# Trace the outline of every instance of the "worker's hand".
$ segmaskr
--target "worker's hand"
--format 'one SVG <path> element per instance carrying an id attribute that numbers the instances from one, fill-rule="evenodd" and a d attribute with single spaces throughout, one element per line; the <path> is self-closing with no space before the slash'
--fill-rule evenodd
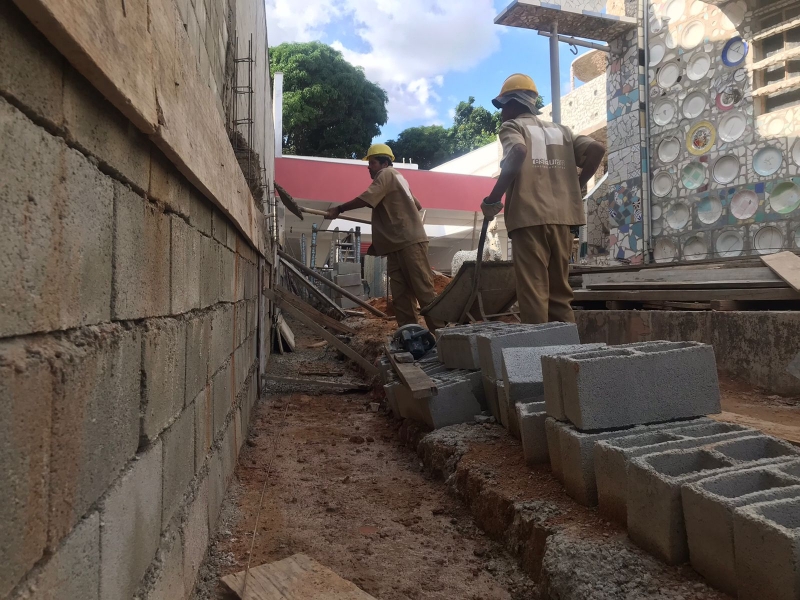
<path id="1" fill-rule="evenodd" d="M 325 218 L 327 220 L 334 220 L 338 218 L 341 213 L 339 206 L 335 206 L 326 211 Z"/>
<path id="2" fill-rule="evenodd" d="M 482 211 L 486 219 L 493 219 L 503 208 L 503 203 L 499 201 L 495 202 L 490 202 L 490 198 L 486 197 L 481 205 Z"/>

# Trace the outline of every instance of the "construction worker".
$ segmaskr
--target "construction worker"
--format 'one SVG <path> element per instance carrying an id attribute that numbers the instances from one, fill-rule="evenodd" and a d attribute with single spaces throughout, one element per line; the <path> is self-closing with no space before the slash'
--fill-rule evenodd
<path id="1" fill-rule="evenodd" d="M 586 224 L 581 191 L 600 166 L 605 152 L 605 147 L 588 136 L 576 135 L 567 127 L 539 119 L 537 106 L 538 92 L 532 77 L 517 73 L 506 80 L 499 96 L 492 101 L 501 112 L 502 124 L 499 134 L 504 153 L 500 175 L 490 195 L 483 201 L 481 208 L 486 218 L 493 218 L 503 209 L 502 196 L 506 196 L 505 222 L 512 240 L 518 302 L 523 322 L 536 324 L 554 321 L 575 322 L 572 306 L 573 293 L 568 281 L 570 257 L 574 238 L 570 227 Z"/>
<path id="2" fill-rule="evenodd" d="M 419 202 L 413 195 L 406 179 L 393 166 L 394 156 L 391 148 L 383 143 L 371 146 L 365 158 L 373 184 L 357 198 L 342 205 L 336 206 L 327 211 L 326 219 L 334 220 L 343 212 L 360 208 L 372 207 L 372 248 L 377 256 L 388 256 L 388 274 L 390 278 L 394 309 L 398 326 L 418 323 L 416 304 L 424 307 L 435 299 L 432 270 L 428 258 L 428 240 L 420 214 L 422 208 Z M 445 324 L 425 317 L 428 329 L 433 331 Z"/>

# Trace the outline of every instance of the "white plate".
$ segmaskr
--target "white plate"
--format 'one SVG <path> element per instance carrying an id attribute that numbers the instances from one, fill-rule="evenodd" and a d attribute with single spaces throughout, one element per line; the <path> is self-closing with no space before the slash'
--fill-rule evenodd
<path id="1" fill-rule="evenodd" d="M 651 218 L 654 222 L 655 221 L 661 218 L 662 214 L 662 210 L 661 206 L 657 205 L 653 205 L 651 209 Z"/>
<path id="2" fill-rule="evenodd" d="M 661 222 L 660 221 L 656 221 L 652 223 L 651 230 L 651 235 L 654 236 L 658 236 L 662 234 L 663 230 L 663 226 Z"/>
<path id="3" fill-rule="evenodd" d="M 772 210 L 781 214 L 788 214 L 800 207 L 800 187 L 794 183 L 790 181 L 781 183 L 774 187 L 769 197 L 769 203 Z"/>
<path id="4" fill-rule="evenodd" d="M 666 238 L 661 238 L 655 243 L 654 254 L 655 262 L 669 262 L 674 261 L 677 256 L 677 248 L 671 240 Z"/>
<path id="5" fill-rule="evenodd" d="M 681 230 L 688 224 L 691 214 L 689 207 L 684 202 L 680 202 L 673 205 L 666 213 L 666 222 L 673 230 Z"/>
<path id="6" fill-rule="evenodd" d="M 727 155 L 718 159 L 714 165 L 713 170 L 714 179 L 719 183 L 724 185 L 730 183 L 735 180 L 739 173 L 739 169 L 740 165 L 737 157 L 733 155 Z"/>
<path id="7" fill-rule="evenodd" d="M 772 175 L 779 171 L 783 162 L 783 156 L 781 150 L 771 146 L 760 149 L 754 156 L 753 161 L 753 170 L 759 175 L 763 177 L 767 177 Z"/>
<path id="8" fill-rule="evenodd" d="M 676 62 L 668 62 L 660 70 L 657 77 L 657 81 L 662 88 L 669 88 L 676 83 L 680 75 L 680 68 Z"/>
<path id="9" fill-rule="evenodd" d="M 674 34 L 672 31 L 668 30 L 665 35 L 665 42 L 668 49 L 675 49 L 677 46 L 677 42 Z"/>
<path id="10" fill-rule="evenodd" d="M 690 80 L 697 81 L 705 77 L 711 68 L 712 60 L 709 54 L 704 52 L 701 52 L 694 55 L 689 61 L 687 65 L 687 75 Z"/>
<path id="11" fill-rule="evenodd" d="M 702 260 L 707 257 L 708 251 L 705 243 L 701 237 L 693 236 L 686 242 L 683 248 L 683 257 L 687 260 Z"/>
<path id="12" fill-rule="evenodd" d="M 674 181 L 672 175 L 665 171 L 658 174 L 654 177 L 652 186 L 654 195 L 661 197 L 666 197 L 672 189 L 674 185 Z"/>
<path id="13" fill-rule="evenodd" d="M 650 28 L 651 33 L 655 34 L 659 34 L 663 30 L 664 26 L 663 22 L 660 18 L 656 17 L 651 17 L 649 22 Z"/>
<path id="14" fill-rule="evenodd" d="M 707 100 L 704 94 L 700 92 L 693 92 L 687 96 L 683 103 L 683 107 L 682 108 L 684 116 L 688 119 L 694 119 L 700 116 L 706 108 L 707 104 Z"/>
<path id="15" fill-rule="evenodd" d="M 696 48 L 703 40 L 705 36 L 705 26 L 704 21 L 696 20 L 691 22 L 685 27 L 681 36 L 680 45 L 686 50 L 690 50 Z"/>
<path id="16" fill-rule="evenodd" d="M 782 117 L 775 117 L 768 122 L 767 127 L 767 131 L 769 135 L 773 136 L 777 136 L 783 132 L 785 128 L 786 124 Z"/>
<path id="17" fill-rule="evenodd" d="M 791 152 L 793 162 L 800 167 L 800 139 L 798 139 L 793 146 Z"/>
<path id="18" fill-rule="evenodd" d="M 731 214 L 736 218 L 740 220 L 746 220 L 752 218 L 758 210 L 759 204 L 759 199 L 757 193 L 751 190 L 741 190 L 732 197 L 731 202 Z"/>
<path id="19" fill-rule="evenodd" d="M 682 142 L 675 137 L 668 137 L 661 141 L 657 149 L 658 157 L 663 163 L 669 163 L 675 160 L 679 156 L 682 146 Z"/>
<path id="20" fill-rule="evenodd" d="M 671 23 L 673 23 L 682 17 L 685 11 L 685 7 L 686 3 L 685 0 L 670 0 L 663 6 L 662 15 L 669 17 Z"/>
<path id="21" fill-rule="evenodd" d="M 738 139 L 745 132 L 747 124 L 747 119 L 745 115 L 738 111 L 728 113 L 719 121 L 718 131 L 719 137 L 725 142 L 732 142 Z"/>
<path id="22" fill-rule="evenodd" d="M 795 231 L 794 239 L 795 245 L 795 247 L 800 248 L 800 228 Z"/>
<path id="23" fill-rule="evenodd" d="M 719 199 L 715 197 L 708 197 L 697 203 L 698 218 L 703 224 L 710 225 L 716 223 L 722 215 L 722 205 Z"/>
<path id="24" fill-rule="evenodd" d="M 657 125 L 664 126 L 673 121 L 676 111 L 675 105 L 667 99 L 663 99 L 655 105 L 653 113 L 653 119 Z"/>
<path id="25" fill-rule="evenodd" d="M 723 20 L 723 24 L 726 20 L 731 23 L 732 28 L 738 27 L 743 21 L 747 10 L 747 6 L 743 0 L 739 0 L 735 2 L 730 2 L 721 9 L 725 17 Z"/>
<path id="26" fill-rule="evenodd" d="M 754 239 L 754 247 L 758 253 L 763 255 L 777 253 L 783 249 L 783 239 L 781 231 L 775 227 L 767 226 L 759 230 Z"/>
<path id="27" fill-rule="evenodd" d="M 717 255 L 724 258 L 740 256 L 743 252 L 744 246 L 743 236 L 737 231 L 728 231 L 721 234 L 717 239 L 715 247 Z"/>
<path id="28" fill-rule="evenodd" d="M 651 44 L 649 50 L 649 66 L 653 67 L 658 65 L 663 59 L 666 52 L 666 46 L 663 41 L 659 41 Z"/>

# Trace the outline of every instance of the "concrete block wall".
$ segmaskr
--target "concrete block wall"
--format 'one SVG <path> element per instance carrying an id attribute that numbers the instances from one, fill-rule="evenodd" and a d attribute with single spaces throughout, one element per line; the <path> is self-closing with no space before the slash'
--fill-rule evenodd
<path id="1" fill-rule="evenodd" d="M 0 206 L 5 224 L 0 251 L 0 383 L 0 473 L 0 598 L 188 598 L 215 522 L 221 498 L 230 479 L 257 394 L 258 256 L 222 214 L 182 177 L 153 145 L 66 63 L 11 3 L 0 3 Z"/>

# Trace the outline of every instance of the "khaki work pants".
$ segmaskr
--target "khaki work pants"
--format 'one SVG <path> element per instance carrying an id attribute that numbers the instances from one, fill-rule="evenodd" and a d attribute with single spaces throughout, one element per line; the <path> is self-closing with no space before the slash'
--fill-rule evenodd
<path id="1" fill-rule="evenodd" d="M 418 317 L 416 307 L 417 301 L 421 307 L 425 307 L 435 299 L 435 293 L 432 272 L 428 257 L 428 242 L 417 243 L 387 255 L 388 259 L 388 273 L 391 284 L 391 290 L 396 318 L 399 327 L 410 324 L 418 324 Z M 444 324 L 425 317 L 427 328 L 432 331 L 444 326 Z"/>
<path id="2" fill-rule="evenodd" d="M 568 281 L 570 259 L 574 237 L 568 225 L 541 225 L 521 228 L 511 232 L 517 295 L 523 323 L 539 324 L 554 321 L 574 323 L 575 319 L 571 304 L 574 295 Z"/>

